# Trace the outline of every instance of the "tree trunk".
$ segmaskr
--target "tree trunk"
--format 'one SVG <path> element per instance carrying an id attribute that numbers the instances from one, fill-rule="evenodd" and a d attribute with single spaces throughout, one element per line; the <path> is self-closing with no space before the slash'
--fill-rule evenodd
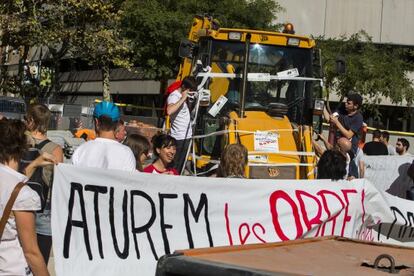
<path id="1" fill-rule="evenodd" d="M 19 92 L 21 96 L 25 98 L 33 96 L 31 95 L 27 95 L 25 90 L 24 87 L 24 82 L 25 74 L 27 74 L 29 73 L 25 71 L 25 66 L 28 66 L 28 62 L 27 58 L 28 58 L 29 49 L 30 49 L 28 45 L 26 45 L 20 47 L 23 47 L 23 51 L 22 55 L 19 60 L 18 73 L 18 80 L 17 85 L 19 88 Z"/>
<path id="2" fill-rule="evenodd" d="M 6 64 L 7 59 L 8 55 L 8 46 L 1 48 L 1 59 L 0 64 L 1 62 L 0 75 L 0 94 L 6 96 L 7 92 L 7 89 L 5 89 L 6 84 L 7 86 L 8 78 L 8 67 Z"/>
<path id="3" fill-rule="evenodd" d="M 102 68 L 103 86 L 103 100 L 106 101 L 110 101 L 111 97 L 110 96 L 110 80 L 109 78 L 110 74 L 110 70 L 108 65 L 106 63 Z"/>
<path id="4" fill-rule="evenodd" d="M 167 88 L 168 84 L 168 79 L 163 77 L 162 79 L 161 77 L 160 84 L 160 95 L 164 95 L 165 92 Z"/>
<path id="5" fill-rule="evenodd" d="M 48 95 L 49 96 L 53 93 L 57 94 L 58 93 L 60 92 L 60 84 L 59 80 L 60 74 L 60 60 L 58 59 L 52 58 L 53 62 L 54 60 L 53 67 L 51 74 L 51 85 Z"/>

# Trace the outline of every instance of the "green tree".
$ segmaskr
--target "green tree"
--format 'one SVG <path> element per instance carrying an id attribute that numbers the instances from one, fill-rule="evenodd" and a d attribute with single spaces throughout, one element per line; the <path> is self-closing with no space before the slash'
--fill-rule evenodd
<path id="1" fill-rule="evenodd" d="M 122 15 L 121 5 L 123 1 L 115 0 L 68 0 L 75 6 L 79 6 L 75 14 L 73 25 L 77 35 L 73 43 L 73 47 L 75 51 L 74 56 L 85 60 L 94 65 L 98 66 L 102 70 L 103 84 L 103 96 L 104 100 L 110 100 L 110 81 L 109 77 L 110 69 L 112 65 L 121 67 L 130 68 L 130 63 L 128 55 L 129 51 L 129 41 L 122 36 L 120 32 L 121 15 Z"/>
<path id="2" fill-rule="evenodd" d="M 27 85 L 23 82 L 24 76 L 23 69 L 30 49 L 39 48 L 45 48 L 44 52 L 52 69 L 42 70 L 49 80 L 41 80 L 36 88 L 31 85 L 32 90 L 38 94 L 41 89 L 52 91 L 60 91 L 59 76 L 60 61 L 65 58 L 80 58 L 102 69 L 103 73 L 104 98 L 109 100 L 109 66 L 114 65 L 118 66 L 129 67 L 128 50 L 128 42 L 120 34 L 119 29 L 122 10 L 120 9 L 123 1 L 115 0 L 20 0 L 16 1 L 6 1 L 0 4 L 1 15 L 0 19 L 1 27 L 0 31 L 1 47 L 9 50 L 2 52 L 1 80 L 0 84 L 4 91 L 13 91 L 27 96 Z M 16 49 L 20 51 L 18 76 L 12 77 L 5 63 L 5 59 L 10 52 Z"/>
<path id="3" fill-rule="evenodd" d="M 30 48 L 38 44 L 41 40 L 40 36 L 41 28 L 40 16 L 41 12 L 41 1 L 27 1 L 22 0 L 18 1 L 2 1 L 0 4 L 0 37 L 1 59 L 0 90 L 3 95 L 7 92 L 16 93 L 22 93 L 30 91 L 33 87 L 27 85 L 23 85 L 24 73 L 24 68 L 29 52 Z M 7 58 L 12 51 L 18 52 L 19 56 L 17 70 L 10 71 L 6 64 Z"/>
<path id="4" fill-rule="evenodd" d="M 405 99 L 410 106 L 414 99 L 414 91 L 413 84 L 407 76 L 407 72 L 412 70 L 412 65 L 402 57 L 409 55 L 413 56 L 414 52 L 410 49 L 393 47 L 385 45 L 377 45 L 373 43 L 371 38 L 363 30 L 347 38 L 343 37 L 335 39 L 329 39 L 317 38 L 317 46 L 321 48 L 325 74 L 326 88 L 330 91 L 334 91 L 343 97 L 351 90 L 357 91 L 368 100 L 367 105 L 377 106 L 381 101 L 380 97 L 389 97 L 393 103 L 400 103 Z M 334 68 L 334 63 L 329 61 L 335 60 L 338 56 L 342 56 L 346 62 L 346 73 L 342 75 L 338 74 Z"/>
<path id="5" fill-rule="evenodd" d="M 167 1 L 155 0 L 125 0 L 124 9 L 123 27 L 126 37 L 132 41 L 133 60 L 135 64 L 142 68 L 146 77 L 162 81 L 161 90 L 167 80 L 175 77 L 178 71 L 180 62 L 178 51 L 180 41 L 188 35 L 192 21 L 193 16 L 207 14 L 211 15 L 219 21 L 222 27 L 241 28 L 248 28 L 274 30 L 279 26 L 274 23 L 276 19 L 276 13 L 282 9 L 274 0 L 221 0 L 215 1 L 209 0 L 205 1 L 189 0 L 176 1 L 172 0 Z"/>

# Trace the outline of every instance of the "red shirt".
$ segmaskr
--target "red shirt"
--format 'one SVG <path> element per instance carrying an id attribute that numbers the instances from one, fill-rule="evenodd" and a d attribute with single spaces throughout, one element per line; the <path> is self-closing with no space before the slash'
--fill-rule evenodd
<path id="1" fill-rule="evenodd" d="M 178 171 L 174 168 L 169 168 L 164 171 L 161 171 L 157 170 L 153 164 L 151 164 L 143 169 L 143 172 L 150 173 L 158 174 L 162 174 L 169 173 L 175 175 L 179 175 Z"/>

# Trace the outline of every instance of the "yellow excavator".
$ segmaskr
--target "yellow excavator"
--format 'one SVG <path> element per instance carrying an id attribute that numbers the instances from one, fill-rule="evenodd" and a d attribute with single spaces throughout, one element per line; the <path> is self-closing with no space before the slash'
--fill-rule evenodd
<path id="1" fill-rule="evenodd" d="M 248 158 L 249 162 L 246 173 L 249 178 L 286 179 L 314 179 L 315 157 L 312 141 L 313 129 L 321 127 L 321 114 L 323 109 L 321 69 L 319 52 L 315 48 L 315 41 L 310 38 L 294 34 L 293 25 L 287 24 L 283 33 L 256 30 L 221 28 L 216 20 L 209 16 L 195 16 L 188 38 L 181 42 L 179 53 L 183 60 L 176 80 L 180 80 L 189 75 L 195 75 L 200 83 L 197 94 L 194 98 L 193 119 L 193 139 L 187 155 L 192 162 L 191 170 L 194 175 L 205 175 L 213 165 L 218 163 L 221 151 L 227 144 L 242 143 L 248 150 L 249 154 Z"/>

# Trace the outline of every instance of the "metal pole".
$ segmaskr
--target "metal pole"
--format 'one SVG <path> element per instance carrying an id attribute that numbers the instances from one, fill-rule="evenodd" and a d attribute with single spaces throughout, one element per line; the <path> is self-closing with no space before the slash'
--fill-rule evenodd
<path id="1" fill-rule="evenodd" d="M 245 107 L 245 102 L 247 86 L 247 85 L 248 65 L 250 52 L 250 46 L 251 34 L 247 33 L 249 34 L 246 34 L 245 47 L 244 66 L 243 72 L 242 87 L 240 112 L 239 117 L 242 118 L 244 117 Z"/>

